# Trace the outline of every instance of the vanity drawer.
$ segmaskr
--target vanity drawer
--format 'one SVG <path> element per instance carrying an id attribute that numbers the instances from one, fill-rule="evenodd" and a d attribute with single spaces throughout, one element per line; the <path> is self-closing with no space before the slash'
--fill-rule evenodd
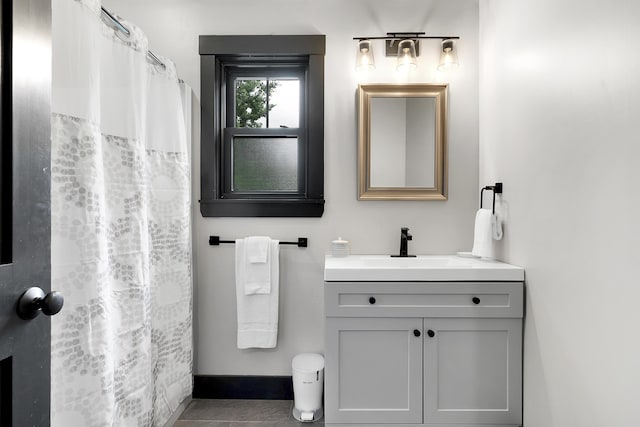
<path id="1" fill-rule="evenodd" d="M 332 317 L 477 317 L 504 318 L 523 318 L 523 282 L 404 282 L 400 283 L 380 282 L 325 282 L 325 311 L 327 316 Z"/>

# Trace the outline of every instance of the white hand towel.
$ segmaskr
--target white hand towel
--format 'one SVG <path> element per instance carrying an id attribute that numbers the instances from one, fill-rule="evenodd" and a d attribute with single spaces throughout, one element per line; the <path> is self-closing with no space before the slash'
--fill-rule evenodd
<path id="1" fill-rule="evenodd" d="M 501 219 L 499 218 L 497 214 L 493 214 L 491 219 L 492 225 L 492 236 L 494 240 L 501 240 L 503 236 L 502 223 Z"/>
<path id="2" fill-rule="evenodd" d="M 274 258 L 271 252 L 271 239 L 267 237 L 248 237 L 248 238 L 236 240 L 236 266 L 242 266 L 236 269 L 236 281 L 242 283 L 245 295 L 260 294 L 269 294 L 271 291 L 271 264 L 278 261 L 277 257 Z M 263 249 L 265 253 L 264 262 L 254 262 L 253 260 L 262 258 Z"/>
<path id="3" fill-rule="evenodd" d="M 492 211 L 489 209 L 479 209 L 476 214 L 474 232 L 474 243 L 472 251 L 472 255 L 484 258 L 494 258 L 494 254 L 492 240 Z"/>
<path id="4" fill-rule="evenodd" d="M 237 345 L 239 349 L 254 348 L 275 348 L 277 343 L 278 321 L 279 289 L 279 240 L 272 240 L 269 249 L 270 261 L 265 264 L 270 266 L 270 293 L 245 295 L 245 282 L 237 279 L 244 276 L 246 264 L 246 257 L 236 257 L 236 287 L 237 309 Z M 236 253 L 238 241 L 244 249 L 244 243 L 241 239 L 236 241 Z"/>
<path id="5" fill-rule="evenodd" d="M 247 256 L 250 263 L 263 263 L 267 262 L 270 244 L 271 240 L 269 237 L 259 236 L 252 236 L 245 239 Z"/>

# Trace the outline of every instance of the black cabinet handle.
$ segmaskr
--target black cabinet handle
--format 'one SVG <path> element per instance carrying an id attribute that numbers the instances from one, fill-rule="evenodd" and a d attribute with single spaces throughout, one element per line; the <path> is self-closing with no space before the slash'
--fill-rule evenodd
<path id="1" fill-rule="evenodd" d="M 479 304 L 481 300 L 479 300 L 481 299 L 477 297 L 473 297 L 472 300 L 473 303 L 477 305 L 478 304 Z"/>
<path id="2" fill-rule="evenodd" d="M 431 338 L 435 336 L 435 332 L 432 330 L 428 330 L 427 333 L 428 336 L 431 337 Z"/>
<path id="3" fill-rule="evenodd" d="M 420 337 L 421 335 L 421 334 L 420 330 L 416 329 L 414 329 L 413 333 L 415 337 Z"/>
<path id="4" fill-rule="evenodd" d="M 374 304 L 376 303 L 376 299 L 374 297 L 370 297 L 369 299 L 369 303 L 373 305 Z"/>

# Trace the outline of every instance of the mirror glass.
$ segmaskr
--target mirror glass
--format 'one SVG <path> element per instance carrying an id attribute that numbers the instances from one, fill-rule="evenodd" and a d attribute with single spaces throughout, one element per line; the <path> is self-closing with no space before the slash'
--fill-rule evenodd
<path id="1" fill-rule="evenodd" d="M 408 84 L 397 84 L 393 85 L 359 85 L 359 200 L 375 199 L 379 200 L 400 199 L 427 200 L 446 200 L 446 147 L 445 140 L 446 118 L 446 85 Z"/>
<path id="2" fill-rule="evenodd" d="M 371 98 L 371 123 L 370 156 L 371 170 L 370 183 L 371 187 L 434 187 L 434 182 L 433 168 L 424 165 L 433 165 L 435 150 L 435 98 L 430 97 L 402 98 L 379 98 Z"/>

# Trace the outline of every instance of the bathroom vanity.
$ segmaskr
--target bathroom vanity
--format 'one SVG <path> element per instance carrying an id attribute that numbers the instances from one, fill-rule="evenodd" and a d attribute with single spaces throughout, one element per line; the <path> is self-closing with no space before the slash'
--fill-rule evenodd
<path id="1" fill-rule="evenodd" d="M 328 256 L 325 261 L 325 424 L 335 426 L 371 425 L 384 426 L 516 427 L 522 424 L 522 334 L 524 269 L 504 263 L 452 256 L 419 256 L 415 258 L 392 258 L 388 256 L 353 255 L 340 258 Z"/>

